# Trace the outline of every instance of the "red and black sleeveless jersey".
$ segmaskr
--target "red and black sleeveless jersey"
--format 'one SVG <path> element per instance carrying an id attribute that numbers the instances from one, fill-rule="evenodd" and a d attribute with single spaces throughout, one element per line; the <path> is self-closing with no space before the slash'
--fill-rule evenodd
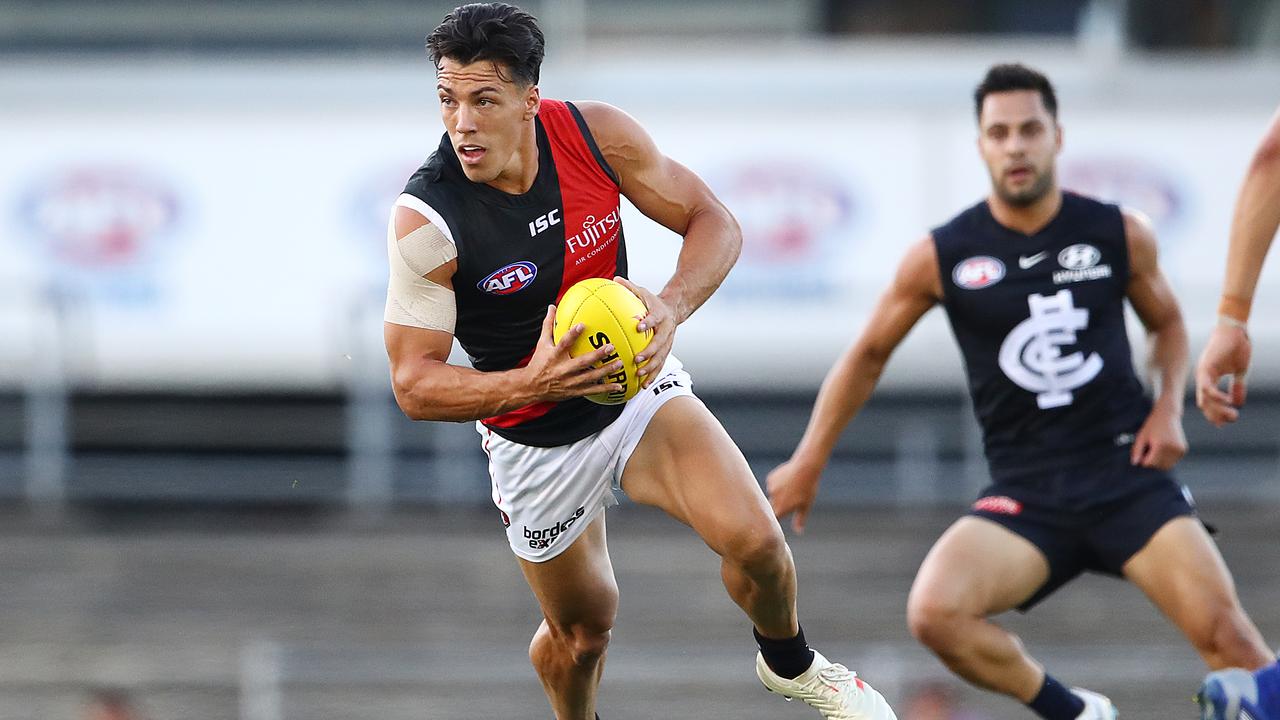
<path id="1" fill-rule="evenodd" d="M 616 176 L 603 157 L 578 109 L 568 102 L 543 99 L 535 122 L 539 164 L 535 182 L 525 194 L 512 195 L 466 178 L 446 132 L 437 150 L 411 178 L 403 191 L 424 201 L 439 217 L 428 218 L 456 243 L 458 267 L 453 279 L 457 310 L 456 337 L 478 371 L 503 371 L 526 365 L 534 350 L 548 304 L 554 304 L 573 283 L 588 278 L 626 276 L 626 258 L 619 208 L 620 193 Z M 483 423 L 504 438 L 527 445 L 549 447 L 575 442 L 604 428 L 619 416 L 623 407 L 599 405 L 581 398 L 568 401 L 537 403 L 500 416 L 484 419 Z"/>

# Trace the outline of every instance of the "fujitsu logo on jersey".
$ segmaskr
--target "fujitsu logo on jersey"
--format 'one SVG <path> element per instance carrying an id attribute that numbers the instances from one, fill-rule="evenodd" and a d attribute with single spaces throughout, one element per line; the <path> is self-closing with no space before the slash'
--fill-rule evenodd
<path id="1" fill-rule="evenodd" d="M 595 247 L 608 234 L 608 238 L 604 240 L 605 244 L 611 242 L 616 233 L 619 226 L 619 209 L 615 207 L 611 212 L 599 219 L 592 215 L 587 215 L 583 223 L 583 231 L 566 239 L 566 247 L 570 254 L 574 255 L 583 250 Z"/>
<path id="2" fill-rule="evenodd" d="M 519 261 L 502 267 L 487 276 L 478 283 L 477 287 L 486 293 L 498 295 L 508 295 L 519 291 L 530 285 L 535 279 L 538 269 L 532 262 L 524 261 Z"/>

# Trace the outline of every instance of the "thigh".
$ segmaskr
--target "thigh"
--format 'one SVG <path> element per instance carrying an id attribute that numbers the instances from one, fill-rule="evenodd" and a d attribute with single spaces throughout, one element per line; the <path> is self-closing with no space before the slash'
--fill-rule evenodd
<path id="1" fill-rule="evenodd" d="M 654 415 L 627 461 L 622 474 L 622 489 L 636 502 L 657 507 L 693 528 L 713 550 L 721 551 L 747 528 L 779 528 L 761 489 L 743 455 L 717 420 L 696 396 L 680 396 L 667 401 Z"/>
<path id="2" fill-rule="evenodd" d="M 618 601 L 618 591 L 607 548 L 605 529 L 605 515 L 601 512 L 573 543 L 552 559 L 542 562 L 534 562 L 521 558 L 519 562 L 524 575 L 550 625 L 557 631 L 581 626 L 587 630 L 604 631 L 612 627 Z"/>
<path id="3" fill-rule="evenodd" d="M 1043 552 L 1027 539 L 988 518 L 966 516 L 956 521 L 936 542 L 924 560 L 913 584 L 910 603 L 914 606 L 942 606 L 951 611 L 980 616 L 994 615 L 1022 605 L 1047 583 L 1051 568 Z"/>
<path id="4" fill-rule="evenodd" d="M 525 561 L 536 563 L 547 562 L 572 545 L 593 521 L 616 501 L 610 488 L 611 457 L 592 436 L 568 445 L 547 448 L 527 446 L 504 439 L 482 427 L 483 446 L 488 456 L 494 503 L 500 512 L 512 552 Z"/>
<path id="5" fill-rule="evenodd" d="M 1234 582 L 1217 548 L 1197 517 L 1181 516 L 1167 521 L 1136 554 L 1123 564 L 1123 575 L 1140 588 L 1162 612 L 1184 631 L 1195 630 L 1197 622 L 1210 621 L 1214 616 L 1213 610 L 1238 605 Z"/>

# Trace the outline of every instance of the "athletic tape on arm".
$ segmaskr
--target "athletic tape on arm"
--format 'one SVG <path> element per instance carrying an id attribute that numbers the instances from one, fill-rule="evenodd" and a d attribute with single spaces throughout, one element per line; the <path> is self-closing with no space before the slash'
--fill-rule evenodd
<path id="1" fill-rule="evenodd" d="M 430 222 L 416 229 L 400 239 L 395 236 L 394 207 L 388 229 L 388 251 L 390 274 L 384 320 L 391 323 L 453 333 L 456 325 L 456 303 L 453 291 L 424 277 L 429 273 L 456 258 L 457 252 L 442 218 L 418 198 L 404 194 L 396 203 L 396 207 L 407 207 L 424 215 Z"/>

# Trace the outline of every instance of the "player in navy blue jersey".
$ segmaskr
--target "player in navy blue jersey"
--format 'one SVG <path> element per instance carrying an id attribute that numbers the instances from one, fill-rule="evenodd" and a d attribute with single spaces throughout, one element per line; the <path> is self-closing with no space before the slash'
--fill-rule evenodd
<path id="1" fill-rule="evenodd" d="M 544 615 L 528 652 L 558 720 L 591 720 L 619 595 L 606 546 L 605 511 L 620 490 L 639 503 L 655 506 L 688 525 L 721 557 L 724 585 L 755 627 L 757 676 L 770 690 L 814 704 L 828 719 L 895 720 L 883 697 L 846 668 L 809 649 L 797 619 L 795 569 L 783 533 L 740 451 L 691 389 L 691 379 L 670 352 L 676 327 L 709 298 L 735 261 L 742 241 L 735 219 L 694 173 L 662 154 L 634 118 L 602 102 L 572 103 L 542 98 L 537 84 L 543 52 L 543 34 L 532 16 L 508 4 L 486 3 L 458 7 L 430 34 L 427 45 L 437 69 L 437 90 L 445 132 L 436 151 L 410 179 L 395 205 L 387 236 L 391 273 L 385 317 L 385 335 L 396 399 L 406 415 L 417 420 L 474 421 L 489 459 L 493 497 L 512 549 Z M 644 301 L 648 313 L 637 325 L 655 331 L 650 343 L 636 358 L 644 389 L 625 405 L 596 405 L 583 397 L 620 388 L 608 379 L 619 363 L 593 368 L 613 351 L 611 344 L 576 359 L 569 354 L 581 324 L 552 342 L 554 305 L 577 280 L 618 277 Z M 619 204 L 623 195 L 644 215 L 684 237 L 674 274 L 658 294 L 629 283 Z M 447 363 L 455 337 L 471 359 L 471 368 Z"/>
<path id="2" fill-rule="evenodd" d="M 1236 205 L 1230 233 L 1226 275 L 1218 311 L 1218 321 L 1196 367 L 1196 402 L 1208 420 L 1219 427 L 1239 420 L 1239 408 L 1246 400 L 1246 375 L 1251 359 L 1251 346 L 1247 328 L 1257 284 L 1267 253 L 1280 225 L 1280 113 L 1276 113 L 1254 154 Z M 1243 667 L 1217 671 L 1207 676 L 1199 694 L 1203 720 L 1280 720 L 1280 662 L 1251 673 Z M 1219 380 L 1229 378 L 1226 390 L 1219 387 Z"/>
<path id="3" fill-rule="evenodd" d="M 1058 683 L 992 616 L 1014 608 L 1026 610 L 1085 570 L 1123 576 L 1137 586 L 1180 628 L 1210 668 L 1262 665 L 1274 659 L 1238 601 L 1231 576 L 1184 492 L 1168 473 L 1187 450 L 1181 423 L 1188 359 L 1187 337 L 1176 301 L 1158 265 L 1156 240 L 1147 220 L 1133 212 L 1058 189 L 1054 163 L 1063 145 L 1054 92 L 1046 77 L 1021 65 L 993 66 L 975 93 L 979 148 L 993 182 L 991 194 L 912 246 L 860 337 L 828 373 L 807 429 L 791 459 L 768 476 L 768 488 L 775 513 L 801 530 L 817 494 L 820 476 L 840 432 L 869 397 L 892 352 L 924 313 L 937 304 L 944 307 L 963 356 L 992 480 L 968 515 L 955 522 L 934 545 L 917 574 L 906 609 L 911 632 L 954 672 L 977 686 L 1010 695 L 1047 720 L 1111 720 L 1116 711 L 1107 697 Z M 1132 366 L 1123 315 L 1126 300 L 1145 324 L 1154 401 L 1147 398 Z"/>

